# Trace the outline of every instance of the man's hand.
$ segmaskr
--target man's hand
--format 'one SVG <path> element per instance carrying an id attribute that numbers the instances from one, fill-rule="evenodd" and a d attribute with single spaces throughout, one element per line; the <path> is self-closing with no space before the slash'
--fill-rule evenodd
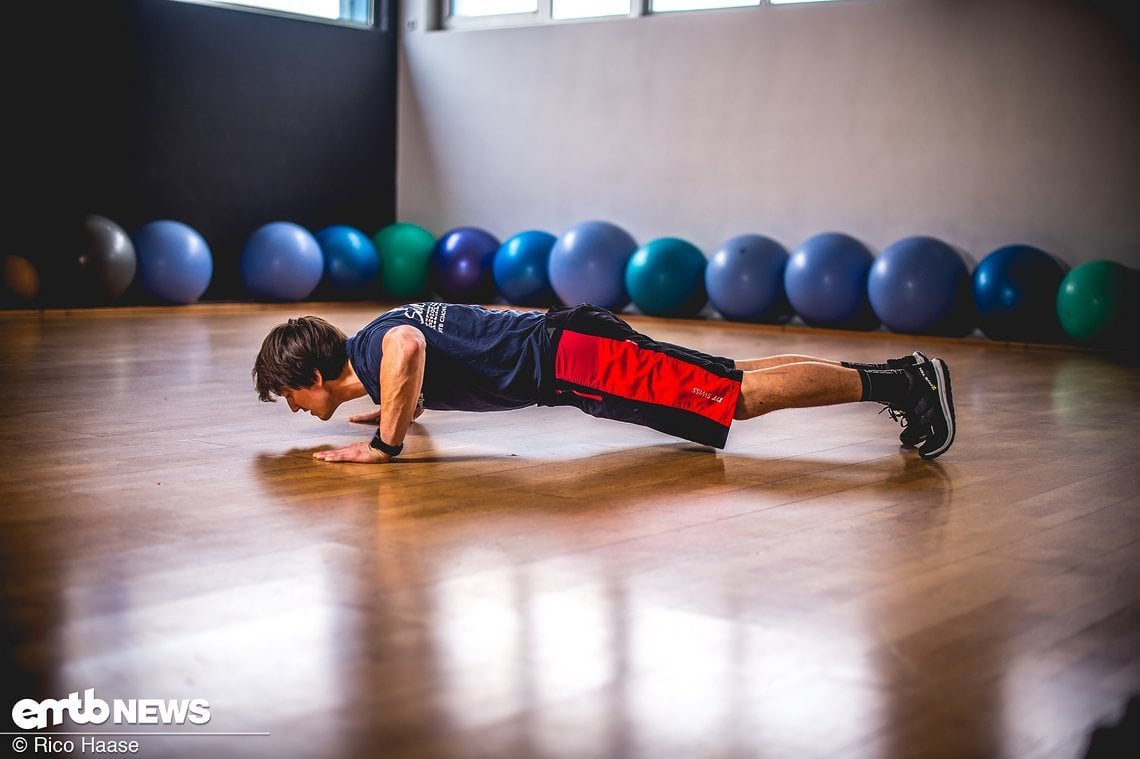
<path id="1" fill-rule="evenodd" d="M 373 463 L 386 463 L 392 460 L 390 456 L 371 447 L 368 442 L 358 442 L 342 448 L 315 452 L 312 457 L 320 460 L 332 462 Z"/>

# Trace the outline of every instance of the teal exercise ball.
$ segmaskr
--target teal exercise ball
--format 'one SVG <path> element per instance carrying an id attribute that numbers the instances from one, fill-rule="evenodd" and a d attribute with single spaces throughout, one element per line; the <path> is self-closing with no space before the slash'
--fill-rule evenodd
<path id="1" fill-rule="evenodd" d="M 642 313 L 652 316 L 696 316 L 707 302 L 704 277 L 707 260 L 699 248 L 687 241 L 671 236 L 650 241 L 635 251 L 627 264 L 625 272 L 625 287 L 633 303 Z"/>

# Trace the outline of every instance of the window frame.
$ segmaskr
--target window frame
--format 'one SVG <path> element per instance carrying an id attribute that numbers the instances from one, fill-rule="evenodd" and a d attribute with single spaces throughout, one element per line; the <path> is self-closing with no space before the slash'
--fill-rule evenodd
<path id="1" fill-rule="evenodd" d="M 843 1 L 839 0 L 759 0 L 746 4 L 718 6 L 699 8 L 684 8 L 656 11 L 651 8 L 651 0 L 629 0 L 630 10 L 628 14 L 616 14 L 588 17 L 554 18 L 552 14 L 552 0 L 538 0 L 538 9 L 534 12 L 490 15 L 484 16 L 457 16 L 451 14 L 451 0 L 423 0 L 430 19 L 427 29 L 433 31 L 450 31 L 509 28 L 557 24 L 628 19 L 657 15 L 675 15 L 685 13 L 699 13 L 713 11 L 742 11 L 766 7 L 782 7 L 800 4 L 819 4 Z M 408 28 L 414 28 L 413 22 Z"/>
<path id="2" fill-rule="evenodd" d="M 347 1 L 350 5 L 362 2 L 367 6 L 368 20 L 362 21 L 343 17 L 337 18 L 257 5 L 258 0 L 174 0 L 172 1 L 222 9 L 266 15 L 317 23 L 327 24 L 357 29 L 366 29 L 375 28 L 381 21 L 385 6 L 389 0 L 338 0 L 342 9 Z"/>
<path id="3" fill-rule="evenodd" d="M 636 18 L 650 14 L 648 8 L 650 0 L 628 0 L 630 11 L 625 14 L 615 14 L 596 16 L 555 19 L 552 12 L 553 0 L 538 0 L 538 8 L 536 12 L 482 16 L 455 16 L 451 14 L 451 0 L 426 0 L 436 4 L 440 17 L 438 28 L 444 30 L 488 29 L 549 24 L 576 23 Z"/>

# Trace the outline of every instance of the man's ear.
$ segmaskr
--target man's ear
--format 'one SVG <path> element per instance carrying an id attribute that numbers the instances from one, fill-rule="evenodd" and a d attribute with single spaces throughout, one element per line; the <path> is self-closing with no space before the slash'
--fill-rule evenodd
<path id="1" fill-rule="evenodd" d="M 314 374 L 312 386 L 319 387 L 323 385 L 324 380 L 322 375 L 319 370 L 314 370 Z"/>

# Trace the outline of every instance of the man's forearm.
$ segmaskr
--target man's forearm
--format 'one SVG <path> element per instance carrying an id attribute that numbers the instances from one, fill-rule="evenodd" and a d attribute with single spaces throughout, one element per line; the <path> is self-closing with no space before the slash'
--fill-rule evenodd
<path id="1" fill-rule="evenodd" d="M 381 405 L 377 435 L 384 444 L 395 447 L 402 445 L 408 429 L 416 413 L 421 391 L 425 361 L 425 348 L 422 337 L 418 332 L 404 332 L 399 334 L 386 336 L 384 342 L 384 355 L 380 369 Z"/>

